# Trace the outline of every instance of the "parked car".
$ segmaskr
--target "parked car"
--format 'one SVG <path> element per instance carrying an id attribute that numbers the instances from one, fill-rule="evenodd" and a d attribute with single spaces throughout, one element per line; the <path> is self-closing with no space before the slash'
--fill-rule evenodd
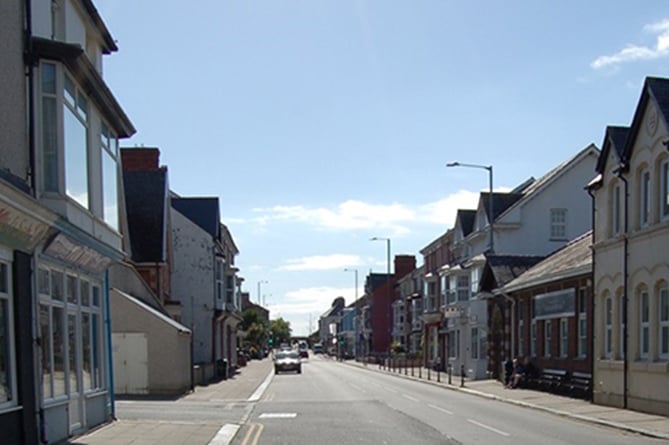
<path id="1" fill-rule="evenodd" d="M 300 374 L 301 372 L 301 361 L 298 352 L 290 350 L 292 351 L 280 351 L 276 353 L 274 360 L 274 368 L 276 374 L 286 371 L 294 371 Z"/>
<path id="2" fill-rule="evenodd" d="M 313 345 L 313 353 L 316 354 L 322 354 L 323 352 L 323 348 L 322 344 L 318 343 Z"/>

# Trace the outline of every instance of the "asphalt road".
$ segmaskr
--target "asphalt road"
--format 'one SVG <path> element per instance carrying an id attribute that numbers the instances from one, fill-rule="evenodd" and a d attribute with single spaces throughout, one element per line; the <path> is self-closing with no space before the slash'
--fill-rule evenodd
<path id="1" fill-rule="evenodd" d="M 390 375 L 368 371 L 317 356 L 303 363 L 303 374 L 276 374 L 263 396 L 248 415 L 234 442 L 236 445 L 303 444 L 403 444 L 532 444 L 549 445 L 564 444 L 615 445 L 658 444 L 662 441 L 576 421 L 534 410 L 444 389 Z"/>

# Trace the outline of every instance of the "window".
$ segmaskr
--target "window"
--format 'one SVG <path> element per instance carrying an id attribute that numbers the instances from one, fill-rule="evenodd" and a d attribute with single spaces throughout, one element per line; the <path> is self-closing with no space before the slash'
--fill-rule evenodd
<path id="1" fill-rule="evenodd" d="M 639 222 L 641 227 L 647 226 L 649 221 L 650 216 L 651 198 L 651 181 L 650 172 L 646 170 L 642 172 L 640 180 L 639 198 L 640 208 Z"/>
<path id="2" fill-rule="evenodd" d="M 544 357 L 550 357 L 551 355 L 552 332 L 552 320 L 544 320 Z"/>
<path id="3" fill-rule="evenodd" d="M 219 302 L 222 302 L 223 296 L 225 291 L 224 282 L 224 260 L 220 257 L 216 257 L 215 262 L 215 279 L 216 293 L 216 297 Z"/>
<path id="4" fill-rule="evenodd" d="M 669 160 L 664 160 L 661 165 L 660 170 L 661 181 L 660 202 L 660 213 L 663 220 L 669 217 Z"/>
<path id="5" fill-rule="evenodd" d="M 458 331 L 452 331 L 448 333 L 448 350 L 449 358 L 453 358 L 453 359 L 457 357 L 456 344 L 456 332 Z"/>
<path id="6" fill-rule="evenodd" d="M 659 309 L 658 313 L 659 323 L 659 353 L 659 357 L 665 359 L 669 359 L 669 288 L 665 286 L 659 290 Z"/>
<path id="7" fill-rule="evenodd" d="M 77 275 L 46 266 L 40 266 L 37 275 L 39 299 L 39 309 L 43 395 L 46 400 L 62 397 L 77 391 L 89 392 L 105 387 L 102 377 L 101 288 L 98 284 Z"/>
<path id="8" fill-rule="evenodd" d="M 448 290 L 448 277 L 444 275 L 440 275 L 440 306 L 443 306 L 447 304 L 449 291 Z"/>
<path id="9" fill-rule="evenodd" d="M 14 338 L 12 297 L 11 299 L 10 265 L 8 262 L 0 260 L 0 409 L 10 407 L 16 405 L 16 384 Z"/>
<path id="10" fill-rule="evenodd" d="M 604 341 L 604 354 L 605 358 L 611 358 L 612 352 L 612 343 L 613 303 L 611 297 L 607 297 L 605 300 L 604 313 L 605 328 Z"/>
<path id="11" fill-rule="evenodd" d="M 639 354 L 640 358 L 648 358 L 649 349 L 650 331 L 649 297 L 648 292 L 642 290 L 639 295 Z"/>
<path id="12" fill-rule="evenodd" d="M 626 300 L 625 295 L 621 295 L 620 298 L 619 314 L 620 328 L 618 335 L 619 341 L 619 354 L 620 358 L 625 358 L 627 354 L 626 345 L 625 341 L 624 334 L 626 327 L 626 319 L 625 321 L 626 313 L 626 307 L 625 309 Z"/>
<path id="13" fill-rule="evenodd" d="M 531 327 L 531 333 L 530 352 L 532 357 L 536 357 L 537 336 L 537 322 L 534 320 L 532 320 Z"/>
<path id="14" fill-rule="evenodd" d="M 457 296 L 458 301 L 465 301 L 469 300 L 470 296 L 469 274 L 462 274 L 457 276 Z"/>
<path id="15" fill-rule="evenodd" d="M 578 330 L 578 356 L 585 359 L 587 352 L 587 342 L 588 338 L 587 331 L 587 320 L 586 316 L 587 312 L 587 292 L 586 288 L 579 288 L 579 297 Z"/>
<path id="16" fill-rule="evenodd" d="M 612 192 L 611 207 L 611 214 L 610 218 L 611 222 L 611 235 L 614 236 L 620 234 L 620 185 L 615 185 Z"/>
<path id="17" fill-rule="evenodd" d="M 560 337 L 560 357 L 564 358 L 568 357 L 568 320 L 564 318 L 560 320 L 560 325 L 559 323 L 560 331 L 559 333 Z"/>
<path id="18" fill-rule="evenodd" d="M 470 337 L 471 345 L 471 358 L 474 359 L 479 359 L 478 340 L 479 333 L 478 332 L 478 328 L 474 327 L 475 328 L 471 328 L 471 339 Z"/>
<path id="19" fill-rule="evenodd" d="M 74 86 L 74 82 L 65 74 L 65 85 L 63 109 L 65 177 L 65 185 L 66 193 L 84 207 L 89 209 L 88 180 L 88 157 L 87 153 L 88 141 L 88 101 L 78 89 Z"/>
<path id="20" fill-rule="evenodd" d="M 525 302 L 519 302 L 518 305 L 518 352 L 517 350 L 519 356 L 524 356 L 524 347 L 525 339 L 524 341 L 525 323 Z"/>
<path id="21" fill-rule="evenodd" d="M 109 129 L 107 125 L 103 122 L 101 128 L 100 140 L 102 165 L 103 217 L 104 221 L 111 227 L 118 230 L 119 226 L 118 195 L 118 141 Z"/>
<path id="22" fill-rule="evenodd" d="M 550 238 L 554 240 L 561 240 L 567 238 L 567 209 L 559 209 L 550 209 Z"/>

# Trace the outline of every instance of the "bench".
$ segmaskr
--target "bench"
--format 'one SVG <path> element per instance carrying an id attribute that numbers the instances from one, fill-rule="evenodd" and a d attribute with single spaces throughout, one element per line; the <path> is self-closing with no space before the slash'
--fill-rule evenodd
<path id="1" fill-rule="evenodd" d="M 573 372 L 570 377 L 568 384 L 569 393 L 572 395 L 589 399 L 591 397 L 592 387 L 592 373 L 577 372 Z"/>
<path id="2" fill-rule="evenodd" d="M 547 369 L 542 370 L 538 377 L 536 378 L 538 385 L 541 389 L 556 393 L 564 390 L 568 375 L 567 370 L 555 369 Z"/>

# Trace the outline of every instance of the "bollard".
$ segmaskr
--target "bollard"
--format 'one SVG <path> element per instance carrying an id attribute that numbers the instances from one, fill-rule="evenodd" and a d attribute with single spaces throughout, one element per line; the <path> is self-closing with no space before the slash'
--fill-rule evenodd
<path id="1" fill-rule="evenodd" d="M 431 368 L 429 365 L 427 368 L 427 379 L 428 381 L 431 380 Z"/>
<path id="2" fill-rule="evenodd" d="M 452 383 L 452 364 L 449 364 L 448 367 L 448 384 L 451 385 Z"/>
<path id="3" fill-rule="evenodd" d="M 422 379 L 422 362 L 419 366 L 418 370 L 419 372 L 419 379 Z"/>
<path id="4" fill-rule="evenodd" d="M 440 382 L 440 370 L 441 366 L 439 364 L 437 367 L 437 382 L 441 383 Z"/>
<path id="5" fill-rule="evenodd" d="M 465 385 L 465 368 L 463 363 L 461 366 L 460 373 L 461 371 L 461 380 L 460 387 L 464 387 Z"/>
<path id="6" fill-rule="evenodd" d="M 411 367 L 411 376 L 414 377 L 414 363 L 412 360 Z"/>

